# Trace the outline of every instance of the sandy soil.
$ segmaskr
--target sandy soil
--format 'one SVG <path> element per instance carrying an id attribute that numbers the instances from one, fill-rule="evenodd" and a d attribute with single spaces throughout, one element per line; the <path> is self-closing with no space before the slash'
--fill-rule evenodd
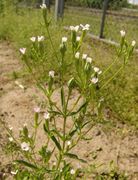
<path id="1" fill-rule="evenodd" d="M 129 129 L 126 125 L 119 124 L 112 130 L 107 132 L 103 129 L 101 125 L 97 125 L 93 128 L 89 134 L 89 137 L 92 137 L 92 140 L 88 141 L 81 141 L 78 146 L 78 147 L 73 150 L 82 158 L 86 158 L 90 164 L 96 163 L 97 164 L 105 164 L 101 168 L 101 170 L 108 170 L 109 164 L 112 159 L 121 171 L 126 171 L 130 176 L 129 180 L 138 180 L 138 134 L 131 131 Z M 15 80 L 13 80 L 12 75 L 13 71 L 17 71 L 21 69 L 21 65 L 17 59 L 15 55 L 14 51 L 8 43 L 1 43 L 0 46 L 0 118 L 5 120 L 8 125 L 13 127 L 15 134 L 18 134 L 18 129 L 23 126 L 24 123 L 27 123 L 30 127 L 33 120 L 33 109 L 39 101 L 44 98 L 42 94 L 34 87 L 30 87 L 26 84 L 22 84 L 26 86 L 25 91 L 20 88 L 15 84 Z M 5 156 L 2 148 L 7 140 L 6 135 L 4 128 L 0 125 L 0 170 L 1 171 L 3 164 L 10 163 L 11 159 L 9 157 Z M 43 142 L 44 136 L 42 130 L 40 130 L 38 139 Z M 58 100 L 58 92 L 55 96 Z M 18 81 L 22 83 L 22 78 Z M 0 180 L 2 176 L 0 171 Z M 62 122 L 59 123 L 62 124 Z M 92 177 L 89 178 L 92 179 Z"/>

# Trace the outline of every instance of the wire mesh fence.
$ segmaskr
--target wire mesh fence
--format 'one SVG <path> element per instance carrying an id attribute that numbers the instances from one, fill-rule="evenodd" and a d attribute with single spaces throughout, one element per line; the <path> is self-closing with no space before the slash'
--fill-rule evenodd
<path id="1" fill-rule="evenodd" d="M 126 31 L 128 40 L 133 40 L 134 38 L 137 42 L 138 40 L 138 9 L 121 9 L 117 10 L 108 10 L 106 13 L 105 25 L 104 28 L 103 37 L 110 40 L 117 42 L 119 42 L 120 38 L 120 30 L 124 30 Z M 70 0 L 72 1 L 65 0 L 64 13 L 63 25 L 69 26 L 72 25 L 83 24 L 87 23 L 91 25 L 91 29 L 90 30 L 93 35 L 100 36 L 100 32 L 102 16 L 103 12 L 102 7 L 103 9 L 103 5 L 102 3 L 101 9 L 91 8 L 86 7 L 83 3 L 79 6 L 78 6 L 77 1 Z M 39 9 L 41 2 L 46 2 L 47 6 L 51 4 L 51 13 L 52 17 L 54 15 L 55 7 L 55 1 L 49 0 L 15 0 L 10 2 L 14 3 L 18 8 L 24 8 L 22 7 L 29 8 L 34 8 L 38 7 Z M 0 5 L 2 9 L 4 5 L 1 0 L 1 4 Z M 60 3 L 64 0 L 59 0 L 59 4 Z M 11 1 L 9 0 L 5 0 L 9 2 Z"/>
<path id="2" fill-rule="evenodd" d="M 138 11 L 136 10 L 135 10 L 121 9 L 123 10 L 115 11 L 108 10 L 106 14 L 105 25 L 103 35 L 104 33 L 104 38 L 117 42 L 119 42 L 120 38 L 120 30 L 124 30 L 126 31 L 128 40 L 133 40 L 134 38 L 137 42 L 138 40 Z M 65 11 L 65 19 L 68 19 L 68 21 L 65 21 L 69 24 L 67 25 L 72 24 L 84 23 L 82 24 L 89 23 L 91 26 L 91 33 L 99 37 L 100 36 L 100 32 L 102 16 L 103 11 L 98 9 L 90 8 L 78 7 L 66 6 Z"/>

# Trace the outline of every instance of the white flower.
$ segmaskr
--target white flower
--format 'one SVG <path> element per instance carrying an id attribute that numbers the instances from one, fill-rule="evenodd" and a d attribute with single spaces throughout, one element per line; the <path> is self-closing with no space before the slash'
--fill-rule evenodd
<path id="1" fill-rule="evenodd" d="M 31 134 L 28 134 L 28 138 L 31 138 L 32 137 Z"/>
<path id="2" fill-rule="evenodd" d="M 20 48 L 19 51 L 23 54 L 25 54 L 26 50 L 26 48 Z"/>
<path id="3" fill-rule="evenodd" d="M 67 42 L 67 37 L 62 37 L 62 43 L 63 43 Z"/>
<path id="4" fill-rule="evenodd" d="M 74 31 L 78 32 L 79 28 L 78 24 L 77 26 L 70 26 L 70 30 L 73 31 Z"/>
<path id="5" fill-rule="evenodd" d="M 43 5 L 40 5 L 41 10 L 42 9 L 46 9 L 47 7 L 45 3 L 41 4 Z"/>
<path id="6" fill-rule="evenodd" d="M 24 90 L 26 88 L 21 84 L 19 84 L 19 87 Z"/>
<path id="7" fill-rule="evenodd" d="M 83 54 L 82 57 L 83 60 L 86 60 L 87 56 L 87 54 Z"/>
<path id="8" fill-rule="evenodd" d="M 98 73 L 100 75 L 102 73 L 101 69 Z"/>
<path id="9" fill-rule="evenodd" d="M 50 114 L 48 113 L 44 113 L 44 119 L 46 119 L 46 120 L 50 118 Z"/>
<path id="10" fill-rule="evenodd" d="M 21 84 L 17 81 L 15 81 L 15 84 L 17 85 Z"/>
<path id="11" fill-rule="evenodd" d="M 77 36 L 76 39 L 76 41 L 80 41 L 80 36 Z"/>
<path id="12" fill-rule="evenodd" d="M 89 24 L 84 25 L 80 24 L 80 26 L 84 32 L 84 30 L 89 30 L 90 26 Z"/>
<path id="13" fill-rule="evenodd" d="M 10 129 L 12 132 L 13 128 L 14 127 L 9 127 L 9 131 Z"/>
<path id="14" fill-rule="evenodd" d="M 10 137 L 8 138 L 11 143 L 13 140 L 13 139 L 14 138 Z"/>
<path id="15" fill-rule="evenodd" d="M 38 42 L 44 41 L 44 36 L 38 36 Z"/>
<path id="16" fill-rule="evenodd" d="M 100 69 L 98 67 L 94 67 L 94 71 L 98 73 Z"/>
<path id="17" fill-rule="evenodd" d="M 124 30 L 122 30 L 120 31 L 121 37 L 124 37 L 126 33 Z"/>
<path id="18" fill-rule="evenodd" d="M 28 143 L 24 142 L 21 144 L 21 149 L 24 151 L 29 151 L 30 148 Z"/>
<path id="19" fill-rule="evenodd" d="M 75 58 L 78 59 L 79 59 L 80 55 L 80 53 L 78 51 L 75 55 Z"/>
<path id="20" fill-rule="evenodd" d="M 36 37 L 32 37 L 29 39 L 33 42 L 37 41 L 36 40 Z"/>
<path id="21" fill-rule="evenodd" d="M 90 63 L 92 62 L 92 58 L 91 57 L 87 57 L 86 60 L 89 64 Z"/>
<path id="22" fill-rule="evenodd" d="M 55 72 L 53 71 L 49 71 L 49 77 L 50 77 L 54 78 Z"/>
<path id="23" fill-rule="evenodd" d="M 74 26 L 70 26 L 70 30 L 73 31 L 74 31 Z"/>
<path id="24" fill-rule="evenodd" d="M 131 45 L 134 47 L 136 45 L 136 41 L 134 40 L 133 40 Z"/>
<path id="25" fill-rule="evenodd" d="M 91 81 L 94 85 L 95 84 L 98 82 L 98 78 L 94 77 L 91 79 Z"/>
<path id="26" fill-rule="evenodd" d="M 56 166 L 56 162 L 54 160 L 53 165 L 54 166 Z"/>
<path id="27" fill-rule="evenodd" d="M 13 175 L 16 175 L 18 171 L 18 170 L 14 171 L 11 171 L 12 176 Z"/>
<path id="28" fill-rule="evenodd" d="M 35 107 L 34 110 L 34 112 L 39 113 L 40 111 L 40 107 Z"/>
<path id="29" fill-rule="evenodd" d="M 99 102 L 103 102 L 104 100 L 103 96 L 102 98 L 100 98 Z"/>
<path id="30" fill-rule="evenodd" d="M 27 123 L 24 123 L 23 126 L 26 127 L 27 127 Z"/>
<path id="31" fill-rule="evenodd" d="M 60 172 L 63 172 L 62 168 L 61 170 L 60 168 Z"/>
<path id="32" fill-rule="evenodd" d="M 71 169 L 70 172 L 71 175 L 74 175 L 75 174 L 75 170 L 73 169 Z"/>
<path id="33" fill-rule="evenodd" d="M 25 87 L 17 81 L 15 81 L 15 84 L 19 86 L 21 89 L 25 89 Z"/>
<path id="34" fill-rule="evenodd" d="M 71 145 L 71 141 L 67 141 L 67 145 L 70 146 Z"/>

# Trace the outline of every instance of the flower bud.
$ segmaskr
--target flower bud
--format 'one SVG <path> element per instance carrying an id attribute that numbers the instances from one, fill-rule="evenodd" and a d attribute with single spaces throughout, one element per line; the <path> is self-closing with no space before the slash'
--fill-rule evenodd
<path id="1" fill-rule="evenodd" d="M 80 41 L 81 37 L 80 39 L 80 36 L 77 36 L 76 39 L 76 41 Z"/>
<path id="2" fill-rule="evenodd" d="M 36 37 L 32 37 L 29 39 L 33 42 L 37 41 L 36 40 Z"/>
<path id="3" fill-rule="evenodd" d="M 120 31 L 121 37 L 125 37 L 126 32 L 123 30 Z"/>
<path id="4" fill-rule="evenodd" d="M 44 36 L 38 36 L 38 42 L 44 41 Z"/>
<path id="5" fill-rule="evenodd" d="M 40 5 L 41 10 L 42 9 L 46 9 L 47 7 L 45 3 L 41 4 L 43 5 Z"/>
<path id="6" fill-rule="evenodd" d="M 24 55 L 26 51 L 26 48 L 20 48 L 19 51 L 22 52 L 20 53 Z"/>
<path id="7" fill-rule="evenodd" d="M 91 81 L 94 85 L 95 84 L 98 82 L 98 78 L 94 77 L 91 79 Z"/>
<path id="8" fill-rule="evenodd" d="M 136 41 L 134 40 L 133 40 L 131 45 L 134 47 L 136 45 Z"/>
<path id="9" fill-rule="evenodd" d="M 92 58 L 91 57 L 87 57 L 86 59 L 87 63 L 92 63 Z"/>
<path id="10" fill-rule="evenodd" d="M 55 74 L 55 72 L 53 71 L 49 71 L 49 77 L 50 77 L 54 78 Z"/>
<path id="11" fill-rule="evenodd" d="M 66 43 L 67 41 L 67 37 L 62 37 L 62 43 Z"/>
<path id="12" fill-rule="evenodd" d="M 79 59 L 80 55 L 80 53 L 78 51 L 75 55 L 75 58 L 78 59 Z"/>
<path id="13" fill-rule="evenodd" d="M 87 54 L 83 54 L 82 57 L 83 60 L 86 60 L 87 56 Z"/>

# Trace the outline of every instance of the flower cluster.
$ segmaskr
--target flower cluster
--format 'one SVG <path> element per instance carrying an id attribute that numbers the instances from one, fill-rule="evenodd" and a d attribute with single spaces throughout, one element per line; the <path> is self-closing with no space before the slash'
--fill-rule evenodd
<path id="1" fill-rule="evenodd" d="M 39 42 L 44 41 L 45 37 L 44 39 L 44 36 L 39 36 L 35 37 L 36 36 L 32 37 L 29 39 L 33 42 L 35 42 L 37 40 Z"/>
<path id="2" fill-rule="evenodd" d="M 74 26 L 70 26 L 70 30 L 73 31 L 78 32 L 80 28 L 81 29 L 83 30 L 81 31 L 88 31 L 90 29 L 90 25 L 88 24 L 84 25 L 80 24 L 81 25 Z"/>
<path id="3" fill-rule="evenodd" d="M 34 36 L 29 39 L 34 43 L 37 42 L 39 43 L 45 40 L 45 37 L 43 36 L 38 36 L 36 37 Z M 26 48 L 22 47 L 24 48 L 20 48 L 19 50 L 22 55 L 25 55 L 26 53 Z"/>

